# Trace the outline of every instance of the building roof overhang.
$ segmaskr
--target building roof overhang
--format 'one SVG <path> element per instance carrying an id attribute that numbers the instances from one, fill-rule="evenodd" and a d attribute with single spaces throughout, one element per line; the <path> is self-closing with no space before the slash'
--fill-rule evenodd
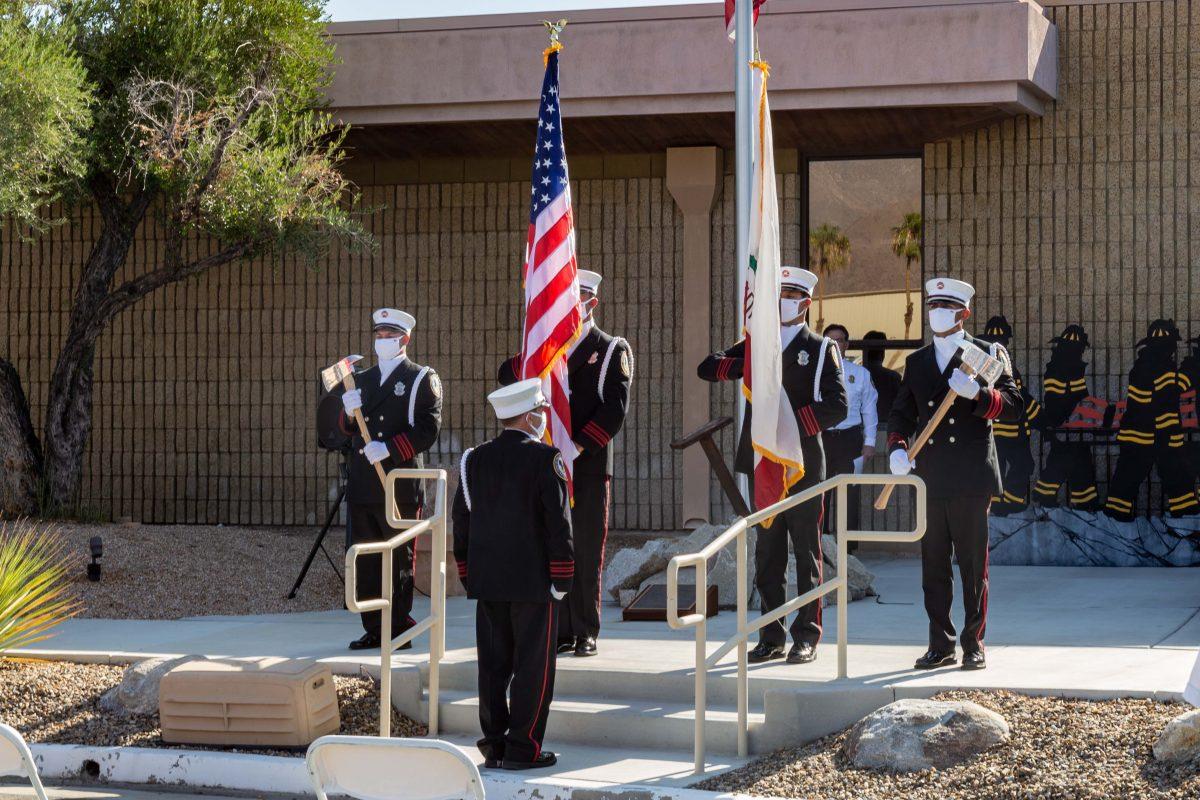
<path id="1" fill-rule="evenodd" d="M 766 5 L 759 26 L 762 52 L 772 65 L 770 85 L 777 144 L 825 154 L 903 150 L 1017 114 L 1041 115 L 1056 93 L 1056 31 L 1038 4 L 1024 0 L 796 0 Z M 330 26 L 341 62 L 328 93 L 335 115 L 362 130 L 354 139 L 361 152 L 385 156 L 516 155 L 527 152 L 533 133 L 545 32 L 536 13 L 452 18 L 336 23 Z M 572 152 L 642 152 L 687 144 L 732 145 L 732 82 L 734 49 L 724 37 L 721 4 L 576 11 L 563 35 L 562 86 Z"/>

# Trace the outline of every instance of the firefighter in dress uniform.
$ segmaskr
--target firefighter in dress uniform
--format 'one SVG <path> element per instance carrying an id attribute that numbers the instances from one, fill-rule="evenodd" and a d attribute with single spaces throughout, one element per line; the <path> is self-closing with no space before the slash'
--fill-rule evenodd
<path id="1" fill-rule="evenodd" d="M 1090 346 L 1088 335 L 1081 325 L 1072 324 L 1067 326 L 1060 335 L 1051 339 L 1052 352 L 1043 374 L 1043 409 L 1034 426 L 1043 432 L 1043 438 L 1049 440 L 1049 453 L 1034 490 L 1034 501 L 1045 507 L 1057 507 L 1060 488 L 1067 483 L 1070 508 L 1093 512 L 1101 507 L 1096 484 L 1092 446 L 1089 442 L 1064 440 L 1055 429 L 1065 427 L 1099 429 L 1105 412 L 1095 407 L 1089 397 L 1086 375 L 1087 363 L 1083 359 L 1084 351 Z"/>
<path id="2" fill-rule="evenodd" d="M 386 521 L 384 491 L 373 465 L 381 463 L 385 471 L 397 468 L 422 468 L 424 454 L 437 440 L 441 422 L 442 387 L 436 371 L 407 359 L 406 350 L 416 321 L 413 315 L 388 307 L 373 312 L 377 364 L 355 375 L 356 389 L 342 393 L 343 412 L 339 421 L 343 433 L 353 438 L 354 448 L 350 456 L 347 494 L 351 543 L 386 541 L 396 533 Z M 414 548 L 411 542 L 393 553 L 392 631 L 395 636 L 412 626 Z M 381 597 L 381 554 L 368 554 L 359 559 L 358 576 L 359 600 Z M 397 483 L 395 495 L 400 518 L 419 519 L 424 499 L 419 480 L 402 480 Z M 361 614 L 365 634 L 350 644 L 352 650 L 380 648 L 381 612 L 373 611 Z M 360 408 L 372 439 L 364 443 L 352 415 Z"/>
<path id="3" fill-rule="evenodd" d="M 1104 510 L 1107 515 L 1122 522 L 1135 519 L 1134 507 L 1139 488 L 1156 465 L 1166 493 L 1166 511 L 1171 517 L 1200 513 L 1192 472 L 1184 455 L 1185 436 L 1180 419 L 1180 396 L 1187 384 L 1176 367 L 1177 345 L 1181 337 L 1173 321 L 1159 319 L 1151 323 L 1146 337 L 1136 344 L 1139 349 L 1129 375 L 1126 405 L 1117 436 L 1119 455 L 1111 480 Z"/>
<path id="4" fill-rule="evenodd" d="M 1184 394 L 1182 400 L 1181 411 L 1184 417 L 1183 424 L 1185 428 L 1197 428 L 1197 388 L 1200 384 L 1200 335 L 1187 341 L 1190 347 L 1188 355 L 1180 362 L 1179 375 Z M 1200 476 L 1200 440 L 1195 439 L 1185 448 L 1189 454 L 1189 464 L 1194 476 Z"/>
<path id="5" fill-rule="evenodd" d="M 953 591 L 952 557 L 957 558 L 962 584 L 965 621 L 959 640 L 963 650 L 962 669 L 983 669 L 986 665 L 984 646 L 988 597 L 988 515 L 991 498 L 1003 492 L 992 428 L 992 420 L 1016 421 L 1023 407 L 1005 348 L 968 335 L 962 327 L 969 317 L 974 288 L 963 281 L 935 277 L 926 283 L 928 318 L 934 341 L 908 356 L 901 389 L 889 418 L 890 467 L 893 474 L 902 475 L 914 470 L 927 484 L 927 530 L 921 541 L 923 594 L 929 622 L 929 648 L 914 666 L 923 670 L 956 663 L 955 628 L 951 618 Z M 1006 365 L 1001 375 L 991 387 L 966 374 L 959 366 L 964 343 L 986 350 Z M 909 442 L 926 426 L 949 391 L 957 396 L 944 420 L 913 463 L 908 454 Z"/>
<path id="6" fill-rule="evenodd" d="M 797 418 L 804 462 L 804 477 L 788 493 L 796 494 L 826 479 L 821 433 L 844 420 L 848 412 L 848 401 L 842 373 L 840 351 L 834 342 L 813 332 L 805 321 L 818 276 L 807 270 L 786 266 L 781 269 L 782 384 Z M 824 503 L 818 498 L 790 509 L 775 519 L 770 528 L 758 527 L 755 549 L 755 581 L 763 614 L 783 605 L 786 599 L 786 574 L 789 538 L 796 558 L 796 584 L 799 595 L 819 586 L 822 576 L 821 528 Z M 794 644 L 786 656 L 789 663 L 813 662 L 822 630 L 820 601 L 802 606 L 790 628 Z M 711 382 L 740 380 L 744 372 L 745 343 L 743 339 L 724 351 L 711 354 L 698 366 L 698 377 Z M 783 657 L 787 633 L 782 619 L 762 628 L 759 642 L 748 655 L 752 664 Z M 734 469 L 749 476 L 753 476 L 753 448 L 751 438 L 751 404 L 747 402 Z"/>
<path id="7" fill-rule="evenodd" d="M 878 422 L 878 395 L 868 368 L 846 358 L 850 337 L 848 329 L 838 322 L 825 326 L 824 335 L 836 343 L 842 358 L 843 378 L 846 386 L 848 407 L 846 418 L 835 426 L 824 431 L 821 438 L 826 460 L 826 476 L 855 473 L 854 460 L 861 459 L 860 472 L 864 470 L 868 459 L 874 457 Z M 859 487 L 853 486 L 847 490 L 847 529 L 854 530 L 859 529 Z M 831 502 L 825 516 L 823 528 L 826 534 L 836 535 L 834 517 L 836 506 Z"/>
<path id="8" fill-rule="evenodd" d="M 572 511 L 577 562 L 576 579 L 560 619 L 558 652 L 583 657 L 596 655 L 601 622 L 602 573 L 611 499 L 611 479 L 613 472 L 613 438 L 620 432 L 627 414 L 633 369 L 633 354 L 627 341 L 600 330 L 594 322 L 602 276 L 592 271 L 578 270 L 584 330 L 570 352 L 567 360 L 572 437 L 580 452 L 572 464 L 574 501 Z M 505 386 L 517 380 L 520 363 L 519 354 L 500 365 L 498 382 Z"/>
<path id="9" fill-rule="evenodd" d="M 517 770 L 547 767 L 557 763 L 555 754 L 542 749 L 549 708 L 553 697 L 556 660 L 554 651 L 561 600 L 571 589 L 575 566 L 572 539 L 571 512 L 564 463 L 557 449 L 543 443 L 549 405 L 537 378 L 521 381 L 491 393 L 488 399 L 504 429 L 497 437 L 464 453 L 459 463 L 459 484 L 453 503 L 453 547 L 459 575 L 471 599 L 475 599 L 480 724 L 483 736 L 477 743 L 487 767 Z"/>
<path id="10" fill-rule="evenodd" d="M 1042 411 L 1041 405 L 1025 388 L 1020 371 L 1014 365 L 1012 370 L 1014 380 L 1021 394 L 1023 407 L 1017 420 L 1010 422 L 994 420 L 992 424 L 1001 476 L 1003 494 L 994 496 L 991 512 L 1001 517 L 1024 510 L 1029 503 L 1029 482 L 1035 467 L 1030 441 L 1030 425 L 1035 425 Z M 977 338 L 989 343 L 998 343 L 1011 353 L 1012 328 L 1005 316 L 1000 315 L 989 318 L 983 334 Z"/>

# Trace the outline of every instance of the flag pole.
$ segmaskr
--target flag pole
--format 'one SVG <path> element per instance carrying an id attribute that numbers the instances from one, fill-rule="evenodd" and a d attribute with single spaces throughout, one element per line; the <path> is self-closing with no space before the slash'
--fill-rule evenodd
<path id="1" fill-rule="evenodd" d="M 753 165 L 753 110 L 751 62 L 753 33 L 753 0 L 735 0 L 735 164 L 736 198 L 736 262 L 735 279 L 736 338 L 742 338 L 745 312 L 745 287 L 747 282 Z M 745 399 L 739 382 L 736 397 L 735 427 L 739 441 L 747 433 L 741 430 L 745 412 Z M 749 497 L 747 476 L 738 474 L 739 488 L 744 497 Z"/>

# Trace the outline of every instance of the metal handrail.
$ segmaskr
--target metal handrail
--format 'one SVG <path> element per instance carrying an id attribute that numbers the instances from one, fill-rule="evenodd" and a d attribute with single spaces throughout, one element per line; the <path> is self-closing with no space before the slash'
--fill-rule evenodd
<path id="1" fill-rule="evenodd" d="M 747 644 L 750 635 L 767 625 L 832 592 L 837 591 L 838 655 L 838 679 L 847 677 L 848 542 L 852 540 L 882 542 L 911 542 L 919 540 L 926 531 L 926 485 L 920 477 L 864 474 L 844 474 L 835 476 L 787 498 L 763 510 L 737 520 L 698 553 L 676 555 L 669 563 L 667 571 L 667 622 L 674 629 L 696 628 L 695 651 L 695 772 L 700 775 L 704 771 L 706 696 L 708 670 L 733 648 L 737 647 L 738 737 L 738 756 L 745 757 L 748 752 L 748 677 Z M 748 622 L 747 549 L 746 533 L 752 526 L 835 489 L 837 504 L 836 526 L 838 557 L 838 576 Z M 914 530 L 906 531 L 847 531 L 848 489 L 852 485 L 910 485 L 916 493 Z M 707 656 L 707 561 L 735 540 L 737 548 L 737 633 L 718 648 L 711 656 Z M 679 569 L 695 567 L 696 612 L 679 617 Z"/>
<path id="2" fill-rule="evenodd" d="M 384 486 L 386 518 L 389 525 L 403 531 L 386 541 L 355 544 L 346 552 L 346 605 L 349 610 L 360 613 L 378 610 L 381 614 L 380 737 L 391 736 L 392 655 L 398 649 L 428 631 L 430 635 L 429 656 L 429 736 L 436 736 L 439 728 L 440 663 L 445 651 L 446 589 L 446 513 L 447 473 L 440 469 L 394 469 L 387 473 Z M 426 532 L 432 534 L 430 596 L 430 614 L 397 637 L 392 639 L 391 611 L 393 588 L 393 552 Z M 395 501 L 396 480 L 436 480 L 434 509 L 431 517 L 421 520 L 400 519 Z M 357 600 L 357 559 L 364 554 L 381 554 L 381 597 L 362 601 Z"/>

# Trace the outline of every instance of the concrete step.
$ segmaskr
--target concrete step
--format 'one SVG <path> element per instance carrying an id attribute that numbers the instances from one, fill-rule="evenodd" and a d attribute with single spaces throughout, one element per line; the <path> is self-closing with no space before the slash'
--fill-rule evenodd
<path id="1" fill-rule="evenodd" d="M 616 700 L 609 698 L 566 696 L 557 694 L 551 706 L 547 730 L 547 741 L 583 744 L 594 747 L 621 747 L 626 749 L 669 750 L 687 751 L 693 748 L 694 708 L 691 704 L 671 704 L 640 700 Z M 478 697 L 474 691 L 442 690 L 439 704 L 441 727 L 444 732 L 479 735 Z M 706 717 L 707 743 L 715 752 L 735 753 L 737 745 L 737 710 L 725 707 L 709 707 Z M 764 721 L 764 714 L 751 713 L 748 719 L 751 750 L 755 749 L 755 738 Z M 428 696 L 422 699 L 423 710 L 427 714 Z"/>

